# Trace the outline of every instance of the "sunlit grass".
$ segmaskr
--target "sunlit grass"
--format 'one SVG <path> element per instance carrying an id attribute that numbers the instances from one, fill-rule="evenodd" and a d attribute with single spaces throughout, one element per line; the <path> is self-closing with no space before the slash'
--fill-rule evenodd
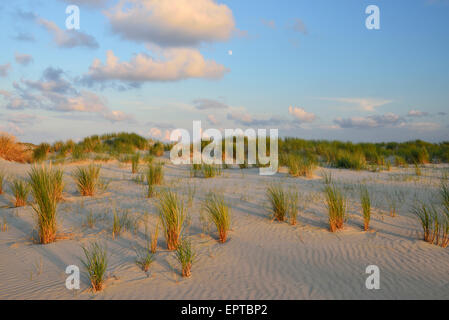
<path id="1" fill-rule="evenodd" d="M 98 243 L 93 243 L 87 247 L 82 247 L 85 255 L 85 259 L 82 262 L 88 272 L 91 283 L 92 289 L 94 292 L 98 292 L 103 289 L 106 273 L 108 263 L 107 254 L 107 249 Z"/>
<path id="2" fill-rule="evenodd" d="M 195 257 L 195 253 L 193 249 L 192 248 L 190 240 L 182 239 L 176 249 L 176 257 L 180 264 L 181 264 L 182 270 L 182 276 L 185 277 L 190 277 L 191 275 L 191 270 Z"/>
<path id="3" fill-rule="evenodd" d="M 27 199 L 30 192 L 30 185 L 25 181 L 17 178 L 12 181 L 11 189 L 14 196 L 14 206 L 17 207 L 21 207 L 26 205 L 27 203 Z"/>
<path id="4" fill-rule="evenodd" d="M 215 224 L 219 237 L 219 241 L 222 243 L 226 242 L 227 236 L 229 230 L 231 225 L 230 208 L 226 203 L 222 195 L 218 195 L 214 193 L 209 193 L 204 201 L 203 206 L 208 215 L 210 220 Z"/>
<path id="5" fill-rule="evenodd" d="M 168 250 L 175 250 L 178 246 L 182 233 L 186 216 L 186 212 L 183 204 L 181 200 L 176 193 L 170 190 L 163 190 L 159 195 L 158 211 L 160 219 L 164 232 Z"/>
<path id="6" fill-rule="evenodd" d="M 344 227 L 344 223 L 346 219 L 347 200 L 343 192 L 340 187 L 339 187 L 334 184 L 326 185 L 324 189 L 328 211 L 329 227 L 330 231 L 333 232 Z"/>

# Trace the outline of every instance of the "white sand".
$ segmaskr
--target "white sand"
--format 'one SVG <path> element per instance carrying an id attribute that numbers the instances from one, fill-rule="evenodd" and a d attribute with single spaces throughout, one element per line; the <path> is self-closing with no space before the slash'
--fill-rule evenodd
<path id="1" fill-rule="evenodd" d="M 130 166 L 113 162 L 103 165 L 102 175 L 111 181 L 107 193 L 90 198 L 79 196 L 70 173 L 76 164 L 65 165 L 66 199 L 58 208 L 61 232 L 72 233 L 72 238 L 44 246 L 32 243 L 31 237 L 34 226 L 33 209 L 29 206 L 17 209 L 11 208 L 11 194 L 8 185 L 6 194 L 0 195 L 0 224 L 5 216 L 9 226 L 8 232 L 0 232 L 0 299 L 342 299 L 449 299 L 449 250 L 422 242 L 420 228 L 415 217 L 409 211 L 414 198 L 437 200 L 435 196 L 442 167 L 423 169 L 423 177 L 414 177 L 413 169 L 395 169 L 391 172 L 374 173 L 331 169 L 334 179 L 345 184 L 347 193 L 351 200 L 349 220 L 344 230 L 336 233 L 328 233 L 325 203 L 321 191 L 323 184 L 322 179 L 289 178 L 282 172 L 273 177 L 258 176 L 258 169 L 230 169 L 224 171 L 224 176 L 211 179 L 190 178 L 188 167 L 176 167 L 170 164 L 165 167 L 165 184 L 187 196 L 189 186 L 197 186 L 194 204 L 188 211 L 192 221 L 188 230 L 198 255 L 190 279 L 183 279 L 173 253 L 165 250 L 165 241 L 160 231 L 159 249 L 149 277 L 136 266 L 134 246 L 144 246 L 144 229 L 142 223 L 137 233 L 127 232 L 114 240 L 111 236 L 112 208 L 127 209 L 134 215 L 142 217 L 145 211 L 149 212 L 151 229 L 157 223 L 155 199 L 145 199 L 145 187 L 133 181 Z M 293 227 L 286 223 L 270 222 L 265 193 L 267 184 L 276 180 L 296 188 L 305 197 L 306 209 L 300 212 L 298 225 Z M 216 242 L 216 231 L 211 227 L 209 233 L 203 229 L 199 218 L 202 198 L 210 190 L 223 191 L 232 205 L 233 228 L 228 242 L 222 245 Z M 89 291 L 89 281 L 79 259 L 84 256 L 80 245 L 99 240 L 108 245 L 109 259 L 107 288 L 102 292 L 95 295 Z M 374 199 L 374 212 L 371 224 L 373 231 L 363 233 L 357 185 L 365 181 Z M 65 288 L 65 267 L 73 263 L 81 268 L 81 289 L 72 291 Z M 392 190 L 402 190 L 404 202 L 396 218 L 388 215 L 387 194 L 392 194 Z M 365 268 L 372 264 L 380 266 L 380 290 L 367 290 Z M 0 167 L 13 174 L 25 177 L 30 166 L 0 160 Z M 89 210 L 101 218 L 92 230 L 83 225 Z"/>

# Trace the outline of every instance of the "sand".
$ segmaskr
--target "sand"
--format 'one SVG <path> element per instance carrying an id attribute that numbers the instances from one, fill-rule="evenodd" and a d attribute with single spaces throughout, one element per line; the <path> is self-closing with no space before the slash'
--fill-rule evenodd
<path id="1" fill-rule="evenodd" d="M 447 166 L 430 166 L 423 170 L 423 176 L 415 177 L 413 169 L 394 169 L 390 172 L 374 172 L 331 169 L 319 169 L 315 179 L 291 178 L 284 171 L 272 177 L 258 176 L 258 169 L 226 169 L 223 176 L 210 179 L 190 178 L 188 167 L 166 164 L 164 186 L 169 186 L 188 198 L 189 191 L 196 190 L 194 199 L 188 210 L 190 223 L 186 232 L 191 237 L 197 256 L 190 279 L 182 278 L 174 253 L 166 251 L 162 231 L 159 240 L 159 250 L 148 275 L 135 264 L 135 247 L 142 247 L 145 243 L 143 222 L 135 231 L 128 231 L 113 240 L 111 231 L 113 207 L 119 212 L 127 209 L 133 217 L 142 219 L 147 211 L 150 228 L 154 228 L 158 220 L 155 204 L 157 199 L 145 199 L 145 187 L 135 182 L 129 165 L 114 161 L 102 164 L 102 176 L 110 182 L 107 192 L 93 197 L 80 197 L 70 173 L 78 164 L 64 164 L 66 188 L 63 201 L 58 208 L 60 231 L 70 237 L 48 245 L 33 244 L 34 217 L 32 207 L 12 208 L 10 186 L 0 198 L 0 224 L 6 217 L 8 232 L 0 232 L 0 299 L 449 299 L 449 250 L 422 241 L 421 228 L 410 209 L 415 199 L 435 201 L 442 170 L 447 170 Z M 301 192 L 302 206 L 297 226 L 271 221 L 265 194 L 267 185 L 277 180 Z M 342 183 L 350 200 L 349 219 L 344 230 L 334 233 L 328 232 L 326 208 L 322 192 L 323 180 L 319 177 L 321 170 L 331 172 L 335 180 Z M 200 219 L 201 203 L 207 192 L 212 190 L 223 192 L 232 207 L 232 228 L 228 242 L 219 245 L 215 229 L 204 225 Z M 89 281 L 80 261 L 83 256 L 82 246 L 93 241 L 98 241 L 107 245 L 109 257 L 108 280 L 104 291 L 94 294 L 89 289 Z M 369 232 L 362 231 L 363 221 L 359 210 L 358 183 L 366 183 L 373 198 L 374 211 Z M 67 265 L 78 265 L 81 271 L 81 290 L 68 290 L 65 285 Z M 368 275 L 364 272 L 368 265 L 377 265 L 380 269 L 380 290 L 368 290 L 364 284 Z M 0 167 L 14 175 L 25 177 L 30 166 L 0 160 Z M 388 213 L 388 195 L 393 195 L 395 189 L 402 202 L 395 218 Z M 90 211 L 98 218 L 92 229 L 84 223 Z"/>

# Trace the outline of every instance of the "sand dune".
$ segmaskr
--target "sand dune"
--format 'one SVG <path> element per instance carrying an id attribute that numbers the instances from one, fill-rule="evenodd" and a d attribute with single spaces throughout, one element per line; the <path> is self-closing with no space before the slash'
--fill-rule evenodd
<path id="1" fill-rule="evenodd" d="M 61 230 L 71 237 L 45 246 L 32 243 L 34 221 L 32 207 L 12 208 L 9 189 L 0 198 L 0 219 L 7 218 L 9 228 L 8 232 L 0 232 L 0 299 L 449 299 L 449 250 L 422 242 L 420 226 L 409 210 L 414 198 L 431 199 L 438 187 L 442 166 L 424 169 L 422 177 L 414 177 L 412 169 L 395 169 L 390 172 L 356 172 L 347 170 L 323 169 L 332 172 L 334 179 L 343 184 L 350 199 L 349 220 L 344 230 L 333 234 L 328 231 L 325 203 L 321 191 L 324 183 L 320 177 L 312 179 L 292 178 L 281 172 L 274 177 L 258 176 L 258 169 L 224 169 L 224 175 L 213 179 L 190 178 L 188 167 L 165 166 L 165 184 L 185 196 L 196 187 L 194 202 L 189 209 L 190 223 L 187 232 L 191 237 L 198 256 L 189 279 L 183 279 L 173 253 L 165 250 L 165 240 L 160 235 L 159 250 L 148 277 L 135 263 L 135 247 L 144 246 L 144 233 L 142 223 L 136 232 L 127 232 L 115 239 L 111 238 L 112 208 L 127 210 L 134 216 L 142 218 L 148 211 L 150 227 L 154 227 L 158 219 L 155 207 L 155 199 L 145 199 L 145 187 L 134 182 L 129 166 L 114 162 L 103 164 L 102 175 L 111 182 L 106 193 L 90 198 L 78 195 L 70 173 L 77 164 L 64 165 L 66 187 L 63 201 L 58 208 Z M 266 186 L 275 180 L 300 191 L 306 208 L 300 212 L 297 227 L 269 220 L 265 194 Z M 222 245 L 217 242 L 215 230 L 211 227 L 207 230 L 200 220 L 200 205 L 206 193 L 212 190 L 223 192 L 232 207 L 232 229 L 228 242 Z M 99 240 L 107 244 L 109 259 L 108 273 L 110 277 L 103 292 L 93 294 L 89 289 L 89 281 L 80 261 L 83 253 L 80 245 Z M 370 232 L 362 232 L 363 220 L 360 213 L 357 183 L 366 183 L 375 200 Z M 71 291 L 65 288 L 65 267 L 72 264 L 81 266 L 81 289 Z M 379 266 L 381 274 L 381 290 L 367 290 L 365 268 L 373 264 Z M 386 196 L 399 189 L 404 195 L 404 201 L 396 217 L 389 217 Z M 25 177 L 30 165 L 12 163 L 1 160 L 0 166 L 12 174 Z M 91 211 L 97 218 L 96 226 L 91 229 L 84 225 L 87 214 Z"/>

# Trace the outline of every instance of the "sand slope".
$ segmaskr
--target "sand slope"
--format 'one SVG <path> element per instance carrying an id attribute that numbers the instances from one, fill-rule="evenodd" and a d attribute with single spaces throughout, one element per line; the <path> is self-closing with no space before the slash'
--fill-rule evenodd
<path id="1" fill-rule="evenodd" d="M 0 299 L 406 299 L 449 299 L 449 250 L 428 244 L 420 240 L 420 227 L 409 209 L 415 198 L 436 200 L 433 195 L 437 190 L 442 167 L 423 170 L 423 177 L 414 177 L 412 169 L 396 169 L 391 172 L 372 173 L 330 169 L 335 179 L 343 184 L 351 200 L 349 221 L 344 231 L 333 234 L 327 231 L 327 214 L 321 190 L 324 184 L 320 178 L 314 179 L 289 178 L 283 172 L 271 177 L 258 176 L 258 169 L 229 169 L 224 171 L 224 176 L 211 179 L 189 178 L 189 168 L 166 165 L 165 184 L 187 197 L 189 190 L 196 189 L 194 200 L 189 210 L 190 224 L 187 232 L 191 237 L 198 256 L 190 279 L 183 279 L 173 253 L 165 250 L 165 242 L 161 233 L 158 252 L 149 277 L 136 266 L 134 247 L 145 245 L 143 224 L 134 232 L 127 232 L 113 241 L 111 235 L 112 209 L 127 210 L 136 218 L 149 214 L 149 226 L 154 227 L 158 219 L 154 199 L 149 200 L 144 197 L 145 187 L 134 182 L 128 165 L 113 162 L 103 165 L 102 175 L 110 181 L 108 192 L 91 198 L 82 198 L 77 192 L 70 173 L 76 165 L 65 165 L 66 200 L 59 205 L 59 219 L 62 232 L 71 234 L 70 239 L 43 246 L 31 242 L 34 220 L 32 207 L 12 208 L 9 187 L 6 194 L 0 196 L 0 223 L 5 216 L 9 227 L 8 232 L 0 232 Z M 265 194 L 266 186 L 273 181 L 279 181 L 300 191 L 306 206 L 300 213 L 298 225 L 293 227 L 286 223 L 273 222 L 269 219 Z M 201 203 L 206 193 L 212 190 L 223 192 L 232 206 L 233 228 L 228 242 L 222 246 L 216 240 L 216 233 L 212 226 L 207 230 L 200 220 Z M 94 294 L 89 291 L 89 282 L 80 261 L 83 254 L 81 245 L 98 239 L 107 245 L 109 254 L 108 280 L 107 287 L 102 293 Z M 362 221 L 358 199 L 357 183 L 366 183 L 374 199 L 374 210 L 371 233 L 361 231 Z M 72 263 L 81 267 L 81 290 L 70 291 L 65 288 L 65 268 Z M 381 290 L 367 290 L 365 268 L 372 264 L 379 266 L 381 273 Z M 388 215 L 387 197 L 398 189 L 404 200 L 396 218 Z M 0 159 L 0 167 L 12 174 L 25 177 L 30 165 L 10 163 Z M 98 218 L 92 230 L 84 224 L 90 210 Z"/>

